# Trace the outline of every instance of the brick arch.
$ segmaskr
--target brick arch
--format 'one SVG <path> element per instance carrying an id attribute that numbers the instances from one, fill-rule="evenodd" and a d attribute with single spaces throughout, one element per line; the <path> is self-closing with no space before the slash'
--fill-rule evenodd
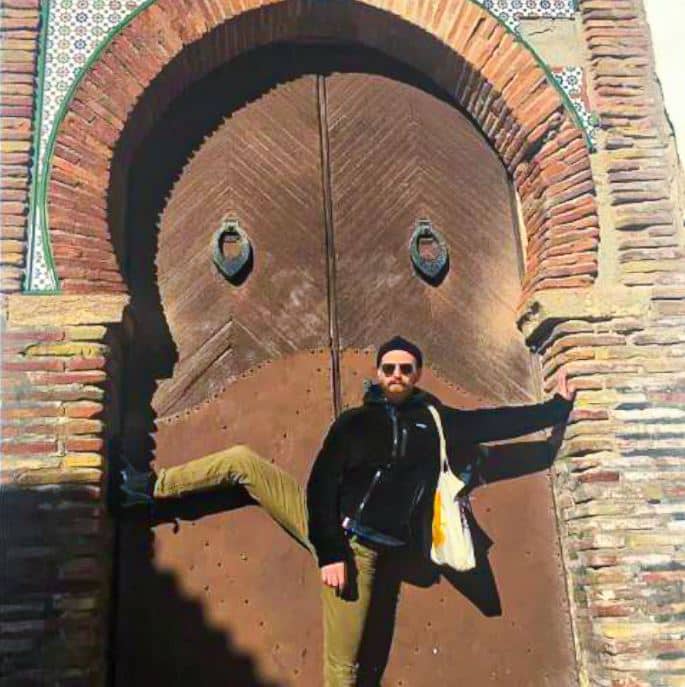
<path id="1" fill-rule="evenodd" d="M 318 3 L 314 0 L 206 0 L 202 2 L 158 0 L 141 11 L 114 37 L 79 83 L 57 133 L 51 163 L 47 202 L 51 242 L 63 292 L 126 291 L 110 229 L 112 159 L 137 102 L 145 92 L 166 79 L 174 84 L 156 99 L 157 116 L 184 87 L 241 52 L 279 40 L 336 38 L 373 47 L 420 70 L 449 93 L 481 129 L 509 171 L 519 195 L 528 241 L 522 301 L 538 289 L 582 287 L 593 283 L 597 269 L 598 222 L 589 154 L 583 133 L 532 52 L 501 23 L 473 0 L 449 0 L 407 3 L 402 0 L 351 0 L 345 3 Z M 134 140 L 155 124 L 149 114 L 135 125 Z"/>

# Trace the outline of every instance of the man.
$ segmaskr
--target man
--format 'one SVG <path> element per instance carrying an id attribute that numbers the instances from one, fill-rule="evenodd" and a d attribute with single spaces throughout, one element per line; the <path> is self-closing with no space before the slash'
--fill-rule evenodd
<path id="1" fill-rule="evenodd" d="M 558 378 L 558 393 L 548 402 L 533 405 L 469 410 L 450 408 L 416 387 L 422 373 L 423 355 L 417 346 L 401 337 L 395 337 L 377 349 L 377 383 L 366 392 L 363 405 L 343 412 L 330 428 L 312 468 L 306 490 L 284 471 L 258 456 L 246 446 L 236 446 L 161 472 L 156 476 L 125 469 L 123 487 L 127 505 L 180 496 L 197 491 L 239 485 L 303 546 L 316 556 L 321 572 L 324 628 L 324 687 L 351 687 L 357 683 L 359 649 L 372 595 L 374 578 L 381 558 L 410 546 L 426 551 L 429 547 L 431 507 L 439 470 L 439 441 L 437 427 L 427 405 L 437 408 L 447 440 L 449 465 L 465 482 L 471 467 L 457 447 L 523 435 L 565 420 L 572 406 L 574 394 L 562 372 Z"/>

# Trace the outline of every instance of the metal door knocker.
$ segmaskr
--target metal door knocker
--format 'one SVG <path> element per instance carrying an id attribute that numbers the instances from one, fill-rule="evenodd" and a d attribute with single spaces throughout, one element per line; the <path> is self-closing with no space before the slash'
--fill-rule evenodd
<path id="1" fill-rule="evenodd" d="M 434 229 L 429 219 L 419 219 L 410 241 L 410 256 L 412 264 L 421 277 L 433 286 L 441 283 L 448 269 L 449 263 L 449 254 L 447 245 L 441 233 Z"/>
<path id="2" fill-rule="evenodd" d="M 234 284 L 242 283 L 251 269 L 253 256 L 251 243 L 246 233 L 241 227 L 237 219 L 233 218 L 228 218 L 223 220 L 220 228 L 212 236 L 212 258 L 214 263 L 223 276 L 230 282 Z"/>

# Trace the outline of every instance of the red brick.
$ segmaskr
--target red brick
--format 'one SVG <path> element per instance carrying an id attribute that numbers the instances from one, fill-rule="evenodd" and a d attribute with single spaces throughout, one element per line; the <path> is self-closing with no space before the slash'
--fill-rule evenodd
<path id="1" fill-rule="evenodd" d="M 55 328 L 29 329 L 15 329 L 11 328 L 2 332 L 2 339 L 3 343 L 16 341 L 30 343 L 37 343 L 43 341 L 61 341 L 64 337 L 64 330 Z"/>
<path id="2" fill-rule="evenodd" d="M 98 433 L 100 430 L 98 421 L 87 419 L 75 419 L 68 421 L 65 427 L 65 433 L 68 435 L 81 435 Z"/>
<path id="3" fill-rule="evenodd" d="M 65 279 L 61 285 L 64 293 L 83 293 L 81 294 L 106 292 L 117 293 L 126 293 L 128 288 L 122 283 L 110 283 L 94 281 Z"/>
<path id="4" fill-rule="evenodd" d="M 598 471 L 585 472 L 577 477 L 579 482 L 618 482 L 621 478 L 620 473 L 610 470 L 596 470 Z"/>
<path id="5" fill-rule="evenodd" d="M 73 358 L 68 358 L 66 362 L 66 369 L 75 371 L 80 370 L 103 370 L 107 362 L 104 357 L 97 357 L 89 358 L 75 357 Z"/>
<path id="6" fill-rule="evenodd" d="M 32 381 L 38 385 L 58 385 L 81 384 L 97 384 L 106 380 L 106 373 L 101 370 L 86 370 L 84 371 L 79 371 L 56 373 L 36 373 L 32 375 Z"/>
<path id="7" fill-rule="evenodd" d="M 585 409 L 582 408 L 578 409 L 574 409 L 569 416 L 570 421 L 597 420 L 609 420 L 609 415 L 608 411 L 603 409 L 597 410 Z"/>
<path id="8" fill-rule="evenodd" d="M 104 448 L 104 443 L 103 439 L 97 437 L 85 438 L 84 437 L 74 438 L 66 438 L 65 446 L 67 451 L 76 451 L 99 452 Z"/>
<path id="9" fill-rule="evenodd" d="M 99 403 L 84 401 L 68 403 L 64 403 L 64 410 L 67 417 L 76 418 L 92 418 L 100 415 L 103 411 L 103 405 Z"/>
<path id="10" fill-rule="evenodd" d="M 49 455 L 56 454 L 58 450 L 56 441 L 17 442 L 6 442 L 2 441 L 2 453 L 5 455 Z"/>
<path id="11" fill-rule="evenodd" d="M 122 278 L 116 267 L 105 263 L 98 264 L 94 261 L 90 260 L 77 260 L 79 259 L 68 262 L 64 261 L 58 266 L 57 271 L 59 276 L 64 279 L 102 281 L 116 283 L 120 282 Z"/>
<path id="12" fill-rule="evenodd" d="M 43 422 L 24 422 L 18 425 L 4 425 L 2 431 L 3 438 L 11 438 L 15 439 L 19 437 L 24 437 L 28 435 L 47 435 L 52 436 L 57 433 L 58 427 L 56 424 L 50 424 Z"/>
<path id="13" fill-rule="evenodd" d="M 72 233 L 66 233 L 61 230 L 55 229 L 50 231 L 53 239 L 53 245 L 66 246 L 73 246 L 81 250 L 85 248 L 90 248 L 107 253 L 112 251 L 112 247 L 111 242 L 105 239 L 92 236 L 81 235 L 76 232 Z"/>
<path id="14" fill-rule="evenodd" d="M 0 368 L 4 371 L 18 372 L 23 371 L 47 371 L 58 372 L 64 370 L 64 363 L 62 360 L 53 358 L 30 358 L 32 359 L 3 360 Z"/>
<path id="15" fill-rule="evenodd" d="M 103 395 L 102 389 L 91 386 L 75 386 L 50 386 L 46 387 L 32 386 L 27 386 L 21 390 L 21 400 L 26 403 L 36 402 L 59 401 L 100 400 Z M 14 389 L 6 389 L 0 386 L 0 390 L 5 396 L 17 394 Z"/>
<path id="16" fill-rule="evenodd" d="M 12 406 L 12 404 L 6 404 L 3 408 L 2 415 L 3 419 L 41 418 L 44 417 L 57 417 L 62 415 L 62 408 L 60 404 L 45 403 L 40 405 L 30 406 Z"/>

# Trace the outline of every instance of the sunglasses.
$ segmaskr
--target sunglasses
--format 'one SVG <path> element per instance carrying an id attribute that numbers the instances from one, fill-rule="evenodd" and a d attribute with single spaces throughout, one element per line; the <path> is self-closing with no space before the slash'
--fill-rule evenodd
<path id="1" fill-rule="evenodd" d="M 400 373 L 405 376 L 411 375 L 415 370 L 414 364 L 410 363 L 384 363 L 379 366 L 383 374 L 388 377 L 392 375 L 397 367 L 399 367 Z"/>

